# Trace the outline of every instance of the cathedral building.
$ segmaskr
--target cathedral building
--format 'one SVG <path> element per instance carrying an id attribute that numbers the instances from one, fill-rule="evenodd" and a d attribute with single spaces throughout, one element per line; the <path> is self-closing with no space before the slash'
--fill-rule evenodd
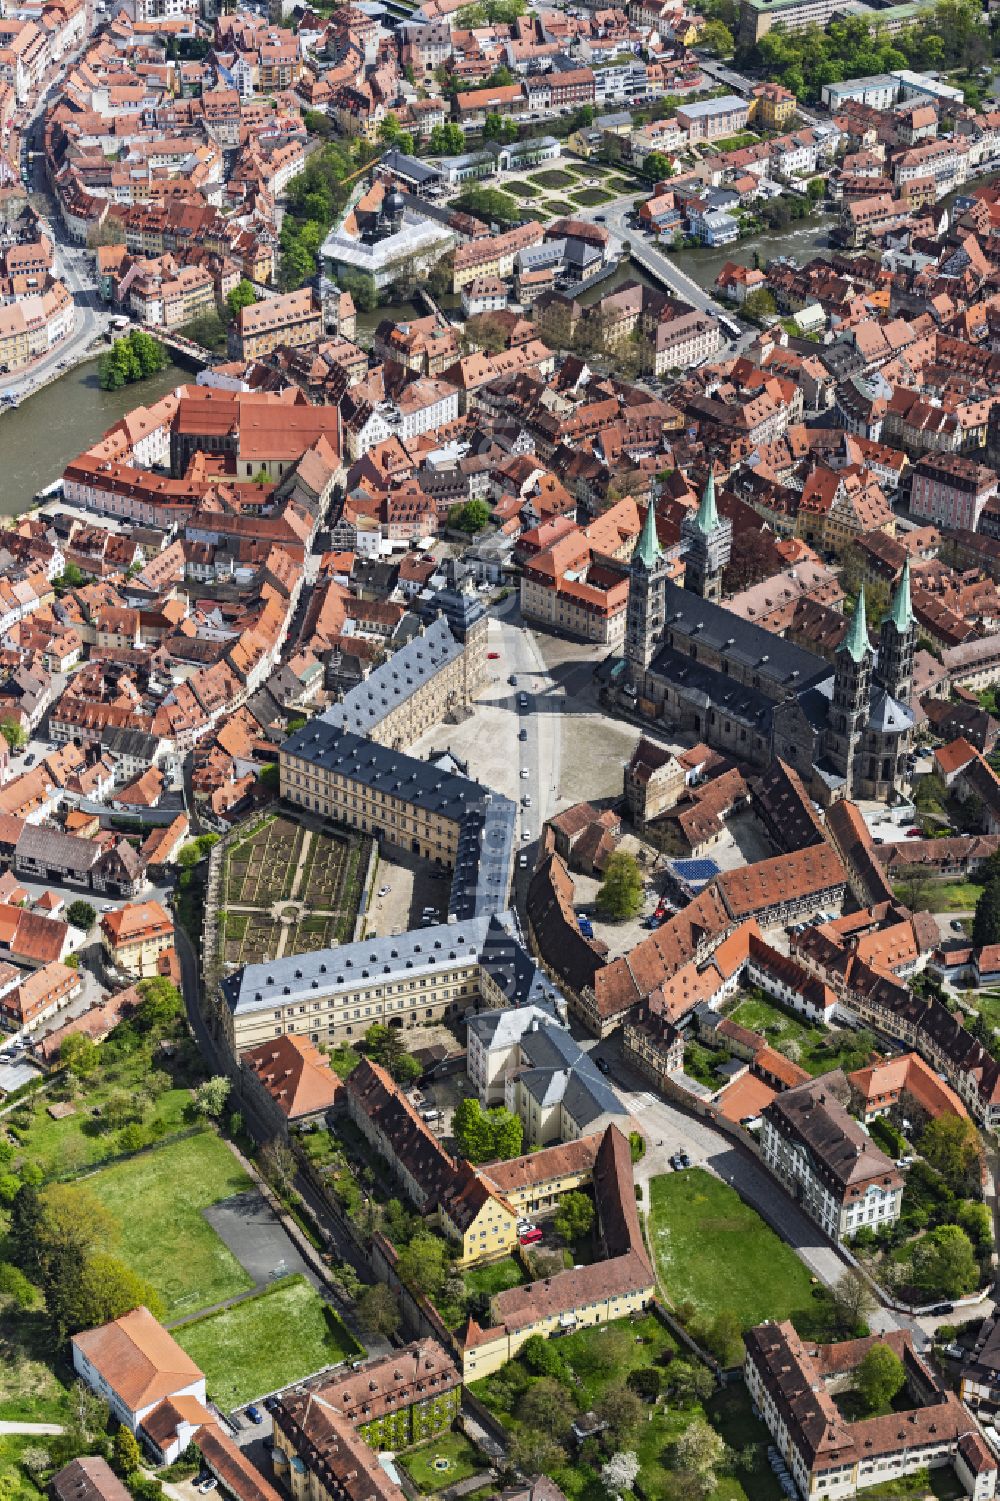
<path id="1" fill-rule="evenodd" d="M 711 474 L 697 511 L 684 519 L 681 536 L 686 545 L 684 587 L 672 581 L 656 532 L 654 508 L 649 506 L 631 564 L 625 640 L 624 697 L 630 707 L 669 731 L 684 730 L 745 762 L 765 768 L 777 756 L 798 769 L 816 801 L 825 807 L 843 797 L 894 801 L 906 794 L 914 716 L 910 704 L 915 636 L 908 562 L 880 630 L 877 653 L 871 649 L 863 590 L 833 669 L 823 658 L 729 612 L 721 602 L 722 575 L 731 552 L 732 524 L 718 512 Z"/>

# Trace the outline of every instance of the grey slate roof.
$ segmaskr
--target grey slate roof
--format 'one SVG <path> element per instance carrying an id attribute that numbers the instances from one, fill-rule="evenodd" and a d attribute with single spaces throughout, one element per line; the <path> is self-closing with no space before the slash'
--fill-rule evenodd
<path id="1" fill-rule="evenodd" d="M 526 1030 L 520 1041 L 520 1049 L 527 1062 L 518 1074 L 519 1081 L 541 1106 L 550 1107 L 560 1103 L 580 1126 L 584 1127 L 607 1115 L 625 1116 L 628 1112 L 588 1055 L 581 1050 L 567 1029 L 554 1023 L 544 1021 Z"/>
<path id="2" fill-rule="evenodd" d="M 832 670 L 823 658 L 755 624 L 740 619 L 723 606 L 705 599 L 668 580 L 665 584 L 664 630 L 709 647 L 752 671 L 757 671 L 797 694 L 809 684 L 832 675 Z"/>
<path id="3" fill-rule="evenodd" d="M 344 699 L 320 716 L 321 722 L 362 735 L 370 734 L 389 714 L 434 678 L 441 669 L 460 655 L 463 648 L 453 635 L 445 616 L 440 616 L 431 622 L 421 634 L 416 635 L 345 695 Z"/>
<path id="4" fill-rule="evenodd" d="M 518 950 L 526 962 L 518 967 L 518 982 L 505 992 L 511 1006 L 524 1005 L 535 998 L 538 976 L 558 998 L 556 988 L 546 981 L 516 938 L 512 914 L 475 917 L 467 921 L 441 924 L 422 929 L 244 966 L 224 979 L 221 988 L 225 1002 L 232 1013 L 241 1015 L 285 1004 L 314 1001 L 356 988 L 360 982 L 367 981 L 372 987 L 393 981 L 402 973 L 408 978 L 441 972 L 449 966 L 476 961 L 488 968 L 506 943 Z"/>

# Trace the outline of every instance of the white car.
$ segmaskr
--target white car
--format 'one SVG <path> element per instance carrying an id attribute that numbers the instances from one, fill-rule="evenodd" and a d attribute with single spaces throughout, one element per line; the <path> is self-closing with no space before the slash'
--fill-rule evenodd
<path id="1" fill-rule="evenodd" d="M 388 885 L 383 885 L 377 889 L 377 896 L 381 898 L 389 894 L 392 888 Z"/>
<path id="2" fill-rule="evenodd" d="M 529 776 L 529 768 L 523 767 L 520 771 L 520 775 L 521 779 L 527 779 Z"/>

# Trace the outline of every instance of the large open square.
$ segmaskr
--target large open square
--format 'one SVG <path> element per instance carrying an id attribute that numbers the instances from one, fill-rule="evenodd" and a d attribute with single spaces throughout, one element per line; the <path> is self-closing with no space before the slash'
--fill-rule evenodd
<path id="1" fill-rule="evenodd" d="M 156 1288 L 165 1302 L 167 1320 L 196 1312 L 252 1287 L 253 1281 L 202 1214 L 207 1207 L 249 1189 L 251 1182 L 225 1144 L 214 1134 L 206 1130 L 99 1171 L 86 1180 L 88 1187 L 115 1216 L 121 1227 L 120 1255 Z"/>
<path id="2" fill-rule="evenodd" d="M 724 1309 L 733 1311 L 744 1329 L 769 1318 L 778 1320 L 808 1309 L 812 1301 L 812 1277 L 801 1260 L 731 1187 L 700 1168 L 655 1177 L 651 1182 L 650 1239 L 664 1291 L 672 1303 L 691 1302 L 699 1312 L 711 1316 Z"/>
<path id="3" fill-rule="evenodd" d="M 345 1360 L 357 1358 L 363 1352 L 339 1318 L 303 1276 L 288 1277 L 255 1296 L 175 1329 L 174 1337 L 206 1374 L 208 1396 L 224 1409 L 229 1411 Z"/>

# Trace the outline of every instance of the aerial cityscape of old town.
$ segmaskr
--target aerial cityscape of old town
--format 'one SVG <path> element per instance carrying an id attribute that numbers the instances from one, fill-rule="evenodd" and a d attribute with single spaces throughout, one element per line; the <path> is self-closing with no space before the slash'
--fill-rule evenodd
<path id="1" fill-rule="evenodd" d="M 0 0 L 0 1501 L 287 1501 L 995 1501 L 1000 1482 L 1000 0 L 102 0 Z"/>

